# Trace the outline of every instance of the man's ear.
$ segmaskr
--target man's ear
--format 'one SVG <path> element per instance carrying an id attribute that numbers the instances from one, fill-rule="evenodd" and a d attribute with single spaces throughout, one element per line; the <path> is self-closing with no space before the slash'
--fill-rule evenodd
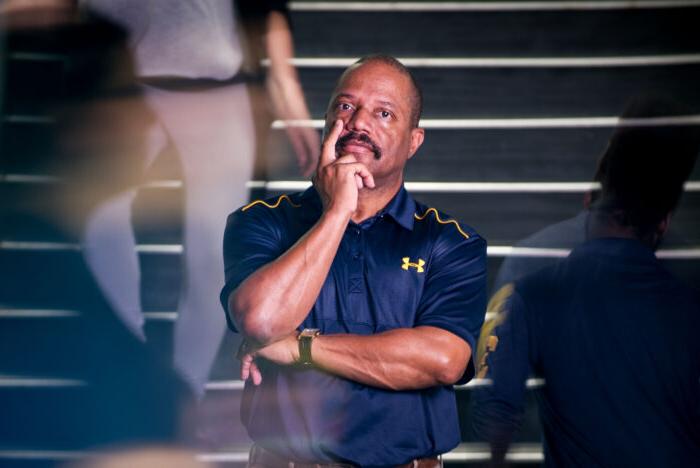
<path id="1" fill-rule="evenodd" d="M 424 140 L 424 129 L 420 128 L 413 128 L 411 131 L 411 138 L 408 159 L 412 158 L 413 156 L 422 144 Z"/>

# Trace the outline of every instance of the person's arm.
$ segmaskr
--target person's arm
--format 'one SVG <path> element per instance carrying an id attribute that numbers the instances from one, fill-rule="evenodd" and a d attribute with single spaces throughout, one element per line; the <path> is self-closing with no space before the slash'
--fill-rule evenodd
<path id="1" fill-rule="evenodd" d="M 473 392 L 473 427 L 477 437 L 489 443 L 491 447 L 493 464 L 499 466 L 503 463 L 512 438 L 521 425 L 525 404 L 526 380 L 530 373 L 530 339 L 525 314 L 525 305 L 517 293 L 513 293 L 506 303 L 505 320 L 497 326 L 489 337 L 484 363 L 485 368 L 480 370 L 490 382 L 486 385 L 475 388 Z"/>
<path id="2" fill-rule="evenodd" d="M 372 335 L 354 335 L 350 334 L 322 335 L 313 340 L 311 354 L 315 366 L 329 373 L 367 385 L 394 390 L 420 389 L 466 381 L 472 376 L 471 352 L 484 316 L 486 279 L 485 268 L 485 242 L 476 236 L 468 240 L 463 238 L 455 231 L 448 233 L 435 250 L 413 328 L 399 328 Z M 250 377 L 256 385 L 263 379 L 253 359 L 260 357 L 282 365 L 289 365 L 298 361 L 298 344 L 295 332 L 282 340 L 243 357 L 241 377 L 245 380 Z"/>
<path id="3" fill-rule="evenodd" d="M 425 326 L 413 328 L 400 328 L 372 335 L 357 335 L 349 334 L 321 335 L 314 339 L 312 347 L 312 357 L 315 366 L 329 373 L 363 384 L 391 390 L 408 390 L 428 388 L 440 385 L 451 385 L 458 381 L 464 373 L 471 354 L 470 346 L 458 336 L 441 328 Z M 299 361 L 297 333 L 244 357 L 241 378 L 245 380 L 251 377 L 256 385 L 263 379 L 253 360 L 257 356 L 282 365 L 290 365 Z"/>
<path id="4" fill-rule="evenodd" d="M 228 297 L 228 313 L 237 330 L 257 346 L 263 346 L 282 339 L 294 331 L 306 317 L 316 300 L 327 275 L 350 218 L 357 208 L 358 192 L 362 185 L 374 188 L 374 181 L 366 167 L 350 156 L 336 158 L 335 144 L 343 128 L 342 122 L 337 120 L 324 143 L 315 181 L 316 187 L 323 201 L 324 211 L 318 222 L 294 245 L 280 256 L 248 276 Z"/>
<path id="5" fill-rule="evenodd" d="M 283 120 L 310 120 L 311 118 L 297 72 L 290 60 L 294 58 L 293 39 L 286 16 L 281 12 L 272 10 L 269 14 L 266 21 L 265 49 L 269 64 L 269 68 L 266 85 L 271 99 L 275 116 Z M 297 157 L 299 169 L 304 176 L 310 175 L 316 166 L 320 144 L 318 132 L 310 127 L 287 125 L 286 131 Z"/>

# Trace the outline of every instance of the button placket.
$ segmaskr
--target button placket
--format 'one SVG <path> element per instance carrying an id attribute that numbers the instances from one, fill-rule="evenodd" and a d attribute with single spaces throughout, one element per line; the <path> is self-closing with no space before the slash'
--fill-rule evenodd
<path id="1" fill-rule="evenodd" d="M 349 267 L 350 274 L 349 281 L 349 292 L 352 293 L 359 294 L 364 292 L 363 283 L 363 278 L 362 245 L 364 236 L 361 228 L 355 225 L 352 229 L 354 235 L 351 238 L 350 247 L 350 255 L 351 259 Z"/>

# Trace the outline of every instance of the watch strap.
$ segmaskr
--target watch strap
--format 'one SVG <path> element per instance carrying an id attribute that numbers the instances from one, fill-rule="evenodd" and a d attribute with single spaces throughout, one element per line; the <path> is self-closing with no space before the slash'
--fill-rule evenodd
<path id="1" fill-rule="evenodd" d="M 305 329 L 298 335 L 299 357 L 299 363 L 305 365 L 312 365 L 312 357 L 311 350 L 313 339 L 320 334 L 320 329 Z"/>

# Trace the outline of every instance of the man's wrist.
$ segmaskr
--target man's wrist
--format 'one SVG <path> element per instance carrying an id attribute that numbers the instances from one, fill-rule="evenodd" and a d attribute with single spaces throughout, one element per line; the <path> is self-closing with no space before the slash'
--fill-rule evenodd
<path id="1" fill-rule="evenodd" d="M 318 329 L 312 329 L 306 328 L 299 333 L 297 337 L 298 347 L 298 357 L 295 362 L 304 365 L 310 365 L 313 363 L 312 348 L 313 343 L 320 334 L 322 332 Z"/>
<path id="2" fill-rule="evenodd" d="M 342 226 L 343 230 L 347 225 L 350 220 L 353 212 L 351 210 L 342 208 L 335 204 L 330 204 L 324 211 L 322 215 L 322 220 L 324 220 L 330 224 L 335 225 Z"/>

